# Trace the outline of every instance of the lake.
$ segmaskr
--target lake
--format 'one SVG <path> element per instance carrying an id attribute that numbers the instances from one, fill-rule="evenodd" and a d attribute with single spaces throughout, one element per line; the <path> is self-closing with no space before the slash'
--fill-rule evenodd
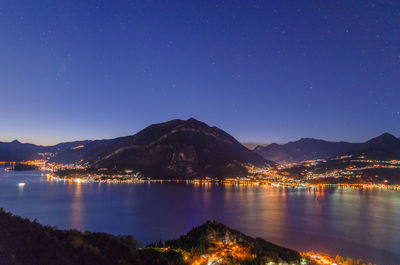
<path id="1" fill-rule="evenodd" d="M 400 265 L 400 191 L 367 190 L 335 187 L 319 189 L 298 189 L 263 186 L 243 186 L 205 185 L 199 186 L 183 183 L 117 184 L 94 183 L 88 184 L 70 184 L 66 182 L 49 182 L 41 171 L 7 172 L 0 168 L 0 206 L 17 215 L 37 220 L 42 224 L 56 226 L 63 229 L 75 228 L 81 230 L 100 231 L 115 234 L 133 234 L 137 240 L 147 244 L 156 241 L 175 238 L 188 232 L 191 228 L 211 219 L 219 221 L 246 234 L 263 238 L 274 243 L 301 251 L 312 250 L 331 254 L 359 258 L 382 265 Z M 25 187 L 19 187 L 18 182 L 26 182 Z"/>

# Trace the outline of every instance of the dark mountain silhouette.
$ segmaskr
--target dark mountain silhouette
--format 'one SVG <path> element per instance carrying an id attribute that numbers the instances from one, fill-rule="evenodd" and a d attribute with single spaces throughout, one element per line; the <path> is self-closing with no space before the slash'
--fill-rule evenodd
<path id="1" fill-rule="evenodd" d="M 38 155 L 41 153 L 52 153 L 56 155 L 60 155 L 69 150 L 74 150 L 73 148 L 81 145 L 85 145 L 92 141 L 79 141 L 62 143 L 52 146 L 44 146 L 27 143 L 21 143 L 16 140 L 10 142 L 0 142 L 0 161 L 9 162 L 27 161 L 28 160 L 40 159 L 44 157 L 43 155 Z M 65 163 L 79 161 L 80 155 L 76 155 L 75 157 L 65 157 L 60 156 L 60 158 L 55 160 Z"/>
<path id="2" fill-rule="evenodd" d="M 388 133 L 385 133 L 381 135 L 366 142 L 361 144 L 354 150 L 349 153 L 356 155 L 362 155 L 368 158 L 375 159 L 383 160 L 396 159 L 400 159 L 400 140 L 394 136 Z"/>
<path id="3" fill-rule="evenodd" d="M 363 143 L 333 142 L 309 138 L 304 138 L 297 141 L 281 145 L 277 144 L 271 144 L 265 147 L 261 146 L 256 147 L 254 151 L 262 156 L 266 159 L 272 160 L 280 163 L 287 162 L 300 162 L 305 160 L 322 159 L 327 159 L 335 156 L 342 155 L 364 156 L 368 158 L 385 160 L 390 159 L 400 159 L 400 139 L 388 133 L 385 133 L 380 136 Z"/>
<path id="4" fill-rule="evenodd" d="M 256 147 L 254 151 L 262 156 L 266 159 L 269 159 L 280 163 L 285 162 L 298 162 L 306 160 L 323 159 L 342 154 L 347 153 L 355 149 L 359 144 L 350 143 L 344 142 L 331 142 L 317 139 L 307 138 L 300 139 L 300 140 L 281 145 L 277 144 L 271 144 L 265 147 L 261 146 Z"/>
<path id="5" fill-rule="evenodd" d="M 103 140 L 79 141 L 62 143 L 52 146 L 42 146 L 31 144 L 24 144 L 17 141 L 6 143 L 0 141 L 0 161 L 22 161 L 42 158 L 39 153 L 52 153 L 51 162 L 66 163 L 86 162 L 96 168 L 105 167 L 112 169 L 130 169 L 139 171 L 148 176 L 157 177 L 233 176 L 238 176 L 247 174 L 241 163 L 250 163 L 258 165 L 269 164 L 276 162 L 297 162 L 315 159 L 326 159 L 334 156 L 351 154 L 355 156 L 364 156 L 375 159 L 400 159 L 400 139 L 385 133 L 364 143 L 332 142 L 309 138 L 305 138 L 282 145 L 273 143 L 267 146 L 257 146 L 253 153 L 228 134 L 216 127 L 211 127 L 204 123 L 192 118 L 188 120 L 174 120 L 163 123 L 150 125 L 135 135 Z"/>
<path id="6" fill-rule="evenodd" d="M 13 141 L 8 143 L 4 142 L 0 142 L 0 161 L 8 162 L 13 161 L 22 161 L 27 160 L 38 159 L 41 157 L 37 154 L 40 153 L 43 148 L 42 146 L 38 146 L 33 144 L 23 144 L 16 140 Z"/>
<path id="7" fill-rule="evenodd" d="M 57 154 L 49 161 L 58 163 L 69 164 L 74 163 L 82 161 L 87 162 L 91 162 L 100 159 L 102 155 L 121 146 L 129 144 L 131 142 L 132 136 L 123 137 L 112 139 L 99 140 L 85 141 L 81 141 L 70 143 L 64 143 L 53 146 L 51 150 Z"/>
<path id="8" fill-rule="evenodd" d="M 246 148 L 230 135 L 216 127 L 211 127 L 204 123 L 191 118 L 187 120 L 174 120 L 163 123 L 150 125 L 135 135 L 105 140 L 66 142 L 53 146 L 44 147 L 31 144 L 22 144 L 16 141 L 9 143 L 0 143 L 0 161 L 21 161 L 42 158 L 37 154 L 48 152 L 55 154 L 49 161 L 61 163 L 69 163 L 84 162 L 98 168 L 123 169 L 137 170 L 150 177 L 183 177 L 206 176 L 238 176 L 248 174 L 242 163 L 250 163 L 260 165 L 275 163 L 264 159 Z"/>
<path id="9" fill-rule="evenodd" d="M 137 170 L 148 176 L 159 177 L 172 177 L 219 176 L 238 176 L 247 174 L 247 172 L 241 163 L 249 163 L 260 165 L 267 163 L 274 164 L 270 161 L 266 161 L 260 156 L 247 149 L 231 136 L 225 132 L 216 127 L 211 127 L 204 123 L 191 118 L 187 120 L 173 120 L 168 122 L 157 124 L 153 124 L 127 139 L 121 139 L 118 143 L 114 143 L 113 148 L 107 150 L 100 155 L 97 160 L 90 160 L 96 167 L 100 167 Z"/>

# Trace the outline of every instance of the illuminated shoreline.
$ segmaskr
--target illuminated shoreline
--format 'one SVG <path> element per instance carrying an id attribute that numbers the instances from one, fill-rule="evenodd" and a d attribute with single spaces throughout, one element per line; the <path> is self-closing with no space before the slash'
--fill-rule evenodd
<path id="1" fill-rule="evenodd" d="M 128 183 L 134 184 L 151 183 L 182 183 L 191 184 L 199 186 L 217 185 L 232 186 L 267 186 L 279 188 L 306 189 L 317 189 L 323 187 L 349 188 L 360 189 L 367 189 L 390 190 L 400 191 L 400 185 L 374 184 L 310 184 L 306 183 L 298 184 L 292 184 L 275 182 L 265 181 L 232 180 L 222 179 L 223 180 L 215 179 L 155 179 L 129 178 L 113 177 L 109 176 L 105 177 L 104 176 L 82 177 L 81 178 L 75 177 L 61 177 L 57 176 L 52 173 L 46 175 L 48 181 L 54 181 L 74 183 L 80 184 L 83 183 L 113 183 L 117 184 Z"/>
<path id="2" fill-rule="evenodd" d="M 284 188 L 303 189 L 315 189 L 323 187 L 353 188 L 362 189 L 394 190 L 396 191 L 400 190 L 400 184 L 394 184 L 384 180 L 380 182 L 356 182 L 361 180 L 353 173 L 363 170 L 373 168 L 400 168 L 400 161 L 396 160 L 384 161 L 368 160 L 364 159 L 352 160 L 354 162 L 358 162 L 367 163 L 367 166 L 359 167 L 349 167 L 342 169 L 336 169 L 324 174 L 318 174 L 310 172 L 303 174 L 301 178 L 291 175 L 284 171 L 280 171 L 300 165 L 307 167 L 320 163 L 325 163 L 325 160 L 321 160 L 305 161 L 301 163 L 287 164 L 283 164 L 276 167 L 256 167 L 250 164 L 243 164 L 248 171 L 249 176 L 218 178 L 203 177 L 180 179 L 169 179 L 147 178 L 139 173 L 131 170 L 119 171 L 111 171 L 107 169 L 95 169 L 94 171 L 85 164 L 80 163 L 74 164 L 67 164 L 49 163 L 46 159 L 18 162 L 25 165 L 34 166 L 39 170 L 46 172 L 51 172 L 47 176 L 48 181 L 59 181 L 75 183 L 173 183 L 184 183 L 198 185 L 228 185 L 251 186 L 268 186 Z M 4 162 L 4 164 L 9 164 L 11 168 L 6 168 L 6 170 L 12 169 L 17 162 Z M 57 172 L 68 171 L 73 172 L 60 176 Z"/>

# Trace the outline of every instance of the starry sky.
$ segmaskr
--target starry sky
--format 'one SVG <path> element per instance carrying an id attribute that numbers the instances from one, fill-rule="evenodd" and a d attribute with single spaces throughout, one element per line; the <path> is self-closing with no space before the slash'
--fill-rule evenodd
<path id="1" fill-rule="evenodd" d="M 298 1 L 278 0 L 274 1 L 154 0 L 141 1 L 111 0 L 106 1 L 2 0 L 0 7 L 0 140 L 9 141 L 14 139 L 46 145 L 68 140 L 109 138 L 133 134 L 148 125 L 177 118 L 185 119 L 192 117 L 223 129 L 241 141 L 284 142 L 304 137 L 312 137 L 332 140 L 363 141 L 387 131 L 400 137 L 400 1 L 380 1 L 356 0 L 334 1 L 326 0 Z"/>

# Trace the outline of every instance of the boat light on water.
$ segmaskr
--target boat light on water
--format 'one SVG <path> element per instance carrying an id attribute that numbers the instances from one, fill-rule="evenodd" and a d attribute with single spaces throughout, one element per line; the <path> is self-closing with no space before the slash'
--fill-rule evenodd
<path id="1" fill-rule="evenodd" d="M 18 184 L 19 187 L 23 187 L 27 184 L 25 182 L 21 182 L 19 183 Z"/>

